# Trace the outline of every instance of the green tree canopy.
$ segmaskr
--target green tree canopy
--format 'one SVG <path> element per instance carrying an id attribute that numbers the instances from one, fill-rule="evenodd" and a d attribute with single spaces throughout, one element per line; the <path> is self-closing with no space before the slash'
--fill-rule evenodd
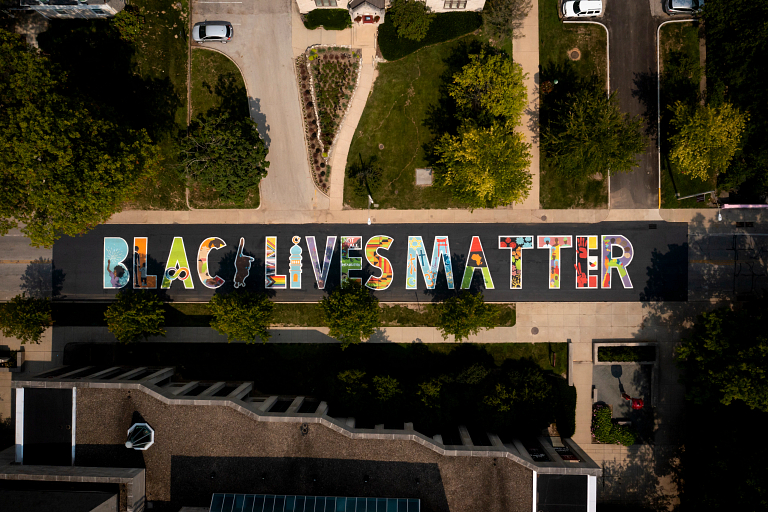
<path id="1" fill-rule="evenodd" d="M 523 201 L 528 195 L 532 180 L 528 169 L 531 161 L 530 144 L 526 143 L 522 134 L 514 131 L 511 125 L 494 124 L 488 128 L 482 128 L 467 122 L 459 130 L 458 135 L 444 134 L 435 147 L 435 153 L 439 158 L 434 168 L 435 185 L 447 190 L 458 200 L 469 204 L 470 208 L 492 208 Z"/>
<path id="2" fill-rule="evenodd" d="M 550 159 L 556 172 L 566 178 L 581 181 L 589 179 L 598 173 L 604 173 L 610 170 L 611 173 L 628 172 L 636 165 L 636 155 L 646 149 L 647 141 L 642 129 L 642 122 L 640 118 L 621 112 L 614 92 L 608 98 L 600 89 L 584 88 L 565 97 L 564 101 L 554 107 L 552 117 L 542 134 L 542 146 Z"/>
<path id="3" fill-rule="evenodd" d="M 530 11 L 532 4 L 532 0 L 486 0 L 483 10 L 483 16 L 484 24 L 492 36 L 500 40 L 504 40 L 514 36 L 514 31 L 522 29 L 522 23 Z"/>
<path id="4" fill-rule="evenodd" d="M 678 131 L 669 139 L 672 147 L 670 157 L 681 173 L 704 180 L 726 172 L 733 158 L 740 146 L 742 135 L 745 129 L 749 116 L 726 102 L 717 107 L 706 105 L 689 106 L 678 101 L 672 109 L 674 116 L 670 124 Z"/>
<path id="5" fill-rule="evenodd" d="M 67 85 L 62 83 L 48 60 L 14 34 L 0 29 L 0 148 L 0 235 L 19 225 L 35 246 L 50 246 L 62 234 L 75 236 L 106 220 L 146 186 L 146 179 L 152 175 L 157 159 L 157 150 L 144 130 L 134 131 L 95 116 L 87 106 L 58 92 Z"/>
<path id="6" fill-rule="evenodd" d="M 380 312 L 377 299 L 370 291 L 354 281 L 350 281 L 338 287 L 320 301 L 320 306 L 324 316 L 326 324 L 329 328 L 329 335 L 340 341 L 343 350 L 351 344 L 356 344 L 369 337 L 381 326 Z"/>
<path id="7" fill-rule="evenodd" d="M 396 397 L 397 395 L 402 394 L 402 390 L 399 381 L 388 375 L 386 376 L 375 376 L 373 379 L 373 383 L 377 400 L 384 402 L 388 401 Z"/>
<path id="8" fill-rule="evenodd" d="M 419 41 L 423 40 L 428 33 L 429 27 L 435 16 L 431 11 L 424 1 L 416 0 L 393 0 L 387 14 L 387 19 L 393 24 L 397 31 L 399 37 Z"/>
<path id="9" fill-rule="evenodd" d="M 166 332 L 164 328 L 165 314 L 163 302 L 155 293 L 147 291 L 124 291 L 117 293 L 115 301 L 108 308 L 104 315 L 109 330 L 119 342 L 126 343 L 137 341 L 140 337 L 146 339 L 151 336 L 165 336 Z"/>
<path id="10" fill-rule="evenodd" d="M 46 328 L 52 325 L 50 301 L 48 299 L 28 297 L 24 293 L 14 297 L 7 303 L 0 305 L 0 329 L 4 336 L 18 338 L 22 344 L 31 343 L 39 343 Z"/>
<path id="11" fill-rule="evenodd" d="M 230 293 L 214 295 L 209 303 L 209 309 L 213 317 L 210 326 L 223 335 L 227 336 L 228 342 L 239 340 L 248 343 L 254 343 L 258 337 L 265 343 L 272 337 L 268 329 L 272 321 L 274 304 L 266 294 L 240 291 Z"/>
<path id="12" fill-rule="evenodd" d="M 684 370 L 684 378 L 687 399 L 697 404 L 717 402 L 727 405 L 734 401 L 742 402 L 752 409 L 768 413 L 768 336 L 762 326 L 762 320 L 768 320 L 768 311 L 763 302 L 751 302 L 734 311 L 724 308 L 700 315 L 695 324 L 691 334 L 678 349 L 677 357 Z"/>
<path id="13" fill-rule="evenodd" d="M 455 100 L 459 116 L 465 119 L 476 119 L 486 112 L 501 122 L 506 122 L 518 127 L 527 102 L 527 91 L 523 81 L 527 75 L 523 73 L 522 67 L 516 63 L 505 53 L 491 54 L 483 50 L 480 54 L 470 55 L 470 63 L 464 66 L 461 71 L 453 75 L 453 81 L 448 88 L 449 95 Z"/>
<path id="14" fill-rule="evenodd" d="M 496 314 L 492 307 L 484 302 L 483 294 L 474 294 L 468 291 L 463 291 L 458 294 L 434 305 L 438 315 L 435 324 L 445 340 L 452 335 L 457 343 L 472 335 L 476 335 L 481 329 L 491 325 Z"/>
<path id="15" fill-rule="evenodd" d="M 257 125 L 249 118 L 232 119 L 226 112 L 217 114 L 202 116 L 192 123 L 188 136 L 180 140 L 180 157 L 186 173 L 195 180 L 205 186 L 214 188 L 220 195 L 242 206 L 249 194 L 267 174 L 269 164 L 266 160 L 268 150 L 257 130 Z"/>

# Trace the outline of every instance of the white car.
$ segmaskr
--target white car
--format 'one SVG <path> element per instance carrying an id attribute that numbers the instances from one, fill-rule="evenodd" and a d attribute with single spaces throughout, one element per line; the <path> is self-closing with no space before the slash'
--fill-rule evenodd
<path id="1" fill-rule="evenodd" d="M 193 40 L 200 44 L 207 42 L 217 42 L 226 43 L 232 39 L 233 35 L 233 28 L 230 22 L 223 21 L 207 21 L 198 23 L 193 26 L 192 33 Z"/>
<path id="2" fill-rule="evenodd" d="M 603 10 L 602 1 L 600 0 L 578 0 L 574 1 L 563 1 L 563 15 L 566 17 L 592 17 L 601 15 Z"/>

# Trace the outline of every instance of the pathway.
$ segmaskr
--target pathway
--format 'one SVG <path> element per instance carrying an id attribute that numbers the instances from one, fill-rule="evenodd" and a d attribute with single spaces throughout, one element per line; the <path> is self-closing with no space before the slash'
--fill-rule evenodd
<path id="1" fill-rule="evenodd" d="M 530 172 L 532 176 L 532 183 L 529 196 L 522 204 L 513 206 L 515 208 L 533 210 L 539 209 L 540 181 L 539 133 L 539 41 L 538 2 L 533 0 L 531 9 L 524 21 L 520 30 L 516 32 L 517 39 L 513 42 L 513 61 L 521 65 L 527 76 L 525 83 L 528 93 L 528 105 L 522 117 L 522 125 L 519 129 L 531 145 L 531 159 Z"/>
<path id="2" fill-rule="evenodd" d="M 269 149 L 269 165 L 268 175 L 260 184 L 261 210 L 310 211 L 328 209 L 329 199 L 314 186 L 306 155 L 297 84 L 295 77 L 292 44 L 292 8 L 294 0 L 264 0 L 242 3 L 219 3 L 192 0 L 192 22 L 221 19 L 229 21 L 234 25 L 235 36 L 229 43 L 206 47 L 224 53 L 237 64 L 243 76 L 248 94 L 251 116 L 256 121 Z"/>

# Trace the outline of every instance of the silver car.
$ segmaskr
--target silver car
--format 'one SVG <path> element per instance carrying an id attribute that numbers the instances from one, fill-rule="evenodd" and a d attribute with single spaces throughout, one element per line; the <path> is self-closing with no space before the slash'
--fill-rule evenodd
<path id="1" fill-rule="evenodd" d="M 669 15 L 682 14 L 698 14 L 704 6 L 704 0 L 666 0 L 664 5 L 666 11 Z"/>
<path id="2" fill-rule="evenodd" d="M 207 42 L 217 42 L 226 43 L 232 39 L 233 35 L 233 28 L 230 22 L 222 21 L 207 21 L 198 23 L 193 26 L 192 33 L 192 39 L 200 44 Z"/>

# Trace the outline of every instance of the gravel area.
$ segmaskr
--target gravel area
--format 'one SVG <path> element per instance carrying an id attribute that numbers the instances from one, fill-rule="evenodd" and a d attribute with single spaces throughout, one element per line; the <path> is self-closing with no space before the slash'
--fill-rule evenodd
<path id="1" fill-rule="evenodd" d="M 166 405 L 142 392 L 112 389 L 79 388 L 77 396 L 77 437 L 76 462 L 81 466 L 145 467 L 147 498 L 156 510 L 178 511 L 181 506 L 208 506 L 213 492 L 379 497 L 420 498 L 423 511 L 530 511 L 532 499 L 532 472 L 507 459 L 459 456 L 442 456 L 414 442 L 387 440 L 352 440 L 322 425 L 310 424 L 308 434 L 302 435 L 300 424 L 257 422 L 230 408 L 221 406 L 178 406 Z M 156 430 L 155 444 L 144 452 L 125 449 L 126 431 L 134 421 L 146 421 Z"/>

